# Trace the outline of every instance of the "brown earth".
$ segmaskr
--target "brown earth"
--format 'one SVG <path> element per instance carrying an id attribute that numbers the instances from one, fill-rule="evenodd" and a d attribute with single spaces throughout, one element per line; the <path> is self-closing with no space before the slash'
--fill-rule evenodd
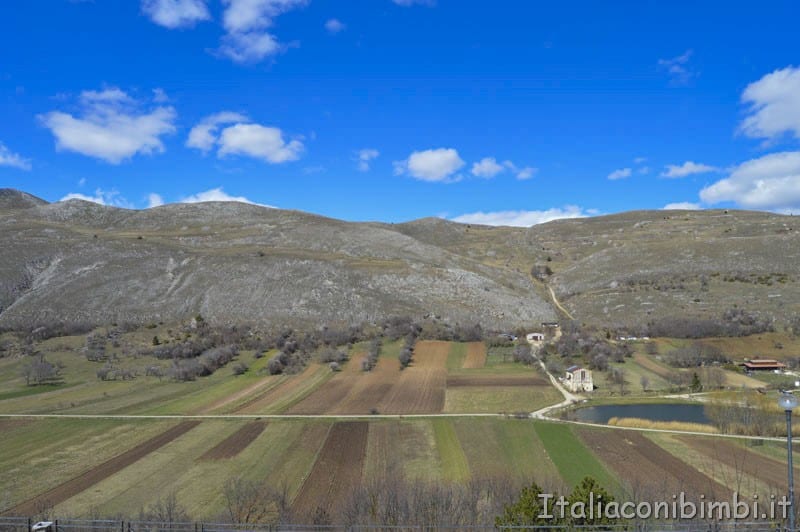
<path id="1" fill-rule="evenodd" d="M 0 420 L 0 435 L 6 431 L 10 430 L 27 425 L 33 422 L 33 420 L 27 419 L 17 419 L 5 418 Z"/>
<path id="2" fill-rule="evenodd" d="M 236 456 L 241 452 L 261 434 L 266 427 L 267 423 L 260 421 L 256 421 L 245 425 L 230 436 L 202 455 L 198 460 L 217 460 L 231 458 Z"/>
<path id="3" fill-rule="evenodd" d="M 235 412 L 240 414 L 253 413 L 258 413 L 263 409 L 292 393 L 295 389 L 302 385 L 303 381 L 310 377 L 317 371 L 319 366 L 316 364 L 309 364 L 300 374 L 288 376 L 285 380 L 276 386 L 270 388 L 262 394 L 257 395 L 252 398 L 240 406 Z"/>
<path id="4" fill-rule="evenodd" d="M 463 365 L 463 369 L 479 369 L 485 366 L 487 355 L 485 342 L 471 342 L 467 344 L 467 353 Z"/>
<path id="5" fill-rule="evenodd" d="M 669 369 L 662 366 L 648 356 L 637 352 L 634 356 L 634 361 L 647 370 L 657 375 L 663 379 L 669 379 L 674 372 Z"/>
<path id="6" fill-rule="evenodd" d="M 80 493 L 162 447 L 186 433 L 200 423 L 199 421 L 184 421 L 160 434 L 101 464 L 72 479 L 57 486 L 4 512 L 7 515 L 32 515 L 36 513 L 38 507 L 45 506 L 52 507 Z"/>
<path id="7" fill-rule="evenodd" d="M 215 401 L 197 411 L 198 414 L 208 414 L 213 412 L 240 400 L 258 393 L 265 388 L 270 389 L 275 381 L 276 377 L 272 376 L 267 376 L 233 394 Z"/>
<path id="8" fill-rule="evenodd" d="M 346 502 L 353 490 L 360 482 L 366 454 L 369 426 L 368 422 L 338 422 L 333 425 L 312 469 L 293 502 L 291 510 L 296 521 L 305 523 L 313 521 L 315 514 L 322 511 L 331 515 Z"/>
<path id="9" fill-rule="evenodd" d="M 330 413 L 352 393 L 355 385 L 359 379 L 366 378 L 373 372 L 364 372 L 360 369 L 363 353 L 354 357 L 344 365 L 342 370 L 316 389 L 310 394 L 287 410 L 286 414 L 321 414 Z"/>
<path id="10" fill-rule="evenodd" d="M 451 347 L 450 342 L 438 341 L 421 341 L 416 344 L 412 364 L 401 372 L 400 377 L 390 391 L 378 406 L 379 412 L 389 414 L 417 414 L 438 413 L 442 411 L 444 406 L 447 375 L 446 363 Z"/>
<path id="11" fill-rule="evenodd" d="M 634 497 L 670 497 L 685 491 L 687 499 L 694 499 L 703 494 L 707 499 L 720 500 L 731 495 L 731 491 L 676 457 L 638 432 L 615 430 L 601 430 L 580 428 L 575 431 L 589 448 L 608 466 L 614 471 Z"/>
<path id="12" fill-rule="evenodd" d="M 550 386 L 549 382 L 542 377 L 536 374 L 518 375 L 448 375 L 446 381 L 447 388 L 458 387 L 470 387 L 474 386 L 483 387 Z"/>
<path id="13" fill-rule="evenodd" d="M 676 438 L 716 463 L 720 463 L 730 467 L 737 471 L 760 480 L 768 486 L 784 487 L 787 481 L 787 465 L 754 452 L 734 443 L 716 438 L 710 438 L 680 436 Z M 800 474 L 800 468 L 795 468 L 795 475 Z"/>
<path id="14" fill-rule="evenodd" d="M 338 405 L 334 405 L 328 412 L 334 414 L 361 414 L 370 413 L 373 409 L 377 409 L 380 403 L 393 387 L 400 377 L 400 367 L 398 359 L 388 358 L 381 358 L 373 369 L 354 378 L 351 392 Z"/>

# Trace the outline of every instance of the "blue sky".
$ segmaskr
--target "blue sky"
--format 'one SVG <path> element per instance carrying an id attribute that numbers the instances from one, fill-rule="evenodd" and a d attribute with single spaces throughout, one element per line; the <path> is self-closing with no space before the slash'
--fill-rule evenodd
<path id="1" fill-rule="evenodd" d="M 795 31 L 800 9 L 795 2 L 658 2 L 410 0 L 35 0 L 0 4 L 0 186 L 22 189 L 52 201 L 75 196 L 134 209 L 180 201 L 233 198 L 352 220 L 403 221 L 430 215 L 463 221 L 528 225 L 557 217 L 660 208 L 677 203 L 688 208 L 735 207 L 783 212 L 800 211 L 800 58 Z"/>

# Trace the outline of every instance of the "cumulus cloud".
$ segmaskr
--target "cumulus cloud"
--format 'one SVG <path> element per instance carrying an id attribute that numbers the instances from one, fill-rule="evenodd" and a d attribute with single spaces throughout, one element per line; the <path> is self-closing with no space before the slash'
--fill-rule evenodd
<path id="1" fill-rule="evenodd" d="M 325 22 L 325 27 L 328 32 L 332 34 L 338 34 L 346 29 L 346 25 L 336 18 L 332 18 Z"/>
<path id="2" fill-rule="evenodd" d="M 661 177 L 672 178 L 681 178 L 689 176 L 689 175 L 713 172 L 719 170 L 716 167 L 700 163 L 696 163 L 692 161 L 687 161 L 680 165 L 667 165 L 665 171 L 661 173 Z"/>
<path id="3" fill-rule="evenodd" d="M 142 11 L 155 23 L 170 29 L 189 27 L 194 26 L 197 22 L 211 19 L 205 0 L 142 0 L 141 5 Z"/>
<path id="4" fill-rule="evenodd" d="M 225 192 L 222 187 L 218 187 L 183 198 L 179 203 L 192 203 L 215 202 L 236 202 L 273 208 L 275 207 L 254 202 L 243 196 L 232 196 Z"/>
<path id="5" fill-rule="evenodd" d="M 119 192 L 115 190 L 107 191 L 98 188 L 93 195 L 78 193 L 70 193 L 61 198 L 59 201 L 67 201 L 75 199 L 86 201 L 102 205 L 119 207 L 124 208 L 133 208 L 132 204 L 122 197 Z"/>
<path id="6" fill-rule="evenodd" d="M 223 157 L 230 155 L 243 155 L 264 160 L 274 164 L 297 160 L 304 148 L 303 144 L 298 140 L 284 141 L 283 133 L 279 128 L 262 126 L 258 124 L 236 124 L 222 130 L 218 141 L 219 145 L 218 156 Z"/>
<path id="7" fill-rule="evenodd" d="M 528 167 L 523 167 L 516 170 L 516 178 L 520 180 L 525 180 L 530 179 L 534 176 L 537 171 L 537 168 L 526 166 Z"/>
<path id="8" fill-rule="evenodd" d="M 103 160 L 112 164 L 118 164 L 138 154 L 162 153 L 165 149 L 160 137 L 175 132 L 174 122 L 176 117 L 174 109 L 168 106 L 157 106 L 146 109 L 144 103 L 136 100 L 118 88 L 108 88 L 101 91 L 85 91 L 81 93 L 78 104 L 79 112 L 72 114 L 60 111 L 53 111 L 39 116 L 40 122 L 54 134 L 57 151 L 70 151 Z"/>
<path id="9" fill-rule="evenodd" d="M 277 37 L 267 30 L 273 26 L 276 17 L 293 9 L 306 5 L 308 0 L 223 0 L 225 7 L 223 18 L 223 25 L 226 31 L 220 50 L 223 55 L 239 63 L 254 63 L 276 54 L 283 50 L 284 46 L 278 41 Z"/>
<path id="10" fill-rule="evenodd" d="M 11 151 L 0 141 L 0 166 L 6 166 L 28 171 L 31 169 L 31 164 L 30 160 L 24 158 L 20 155 Z"/>
<path id="11" fill-rule="evenodd" d="M 697 75 L 689 67 L 689 61 L 694 51 L 690 49 L 683 54 L 669 59 L 660 59 L 657 64 L 668 73 L 670 77 L 670 84 L 677 86 L 687 85 Z"/>
<path id="12" fill-rule="evenodd" d="M 375 149 L 368 149 L 362 149 L 357 152 L 357 166 L 359 171 L 365 172 L 370 170 L 370 162 L 376 158 L 380 155 L 379 151 Z"/>
<path id="13" fill-rule="evenodd" d="M 205 118 L 191 129 L 185 146 L 198 149 L 206 153 L 213 148 L 217 141 L 217 134 L 220 125 L 248 121 L 247 117 L 239 113 L 227 111 L 223 111 L 209 116 Z"/>
<path id="14" fill-rule="evenodd" d="M 163 197 L 156 193 L 150 193 L 148 196 L 148 208 L 152 208 L 160 206 L 165 204 Z"/>
<path id="15" fill-rule="evenodd" d="M 618 169 L 612 172 L 607 176 L 609 180 L 614 180 L 623 179 L 631 176 L 632 172 L 632 168 L 627 167 L 626 168 Z"/>
<path id="16" fill-rule="evenodd" d="M 452 221 L 463 223 L 498 226 L 504 226 L 527 227 L 559 219 L 588 217 L 588 212 L 577 206 L 567 206 L 563 208 L 554 208 L 546 210 L 531 210 L 484 212 L 469 213 L 452 218 Z"/>
<path id="17" fill-rule="evenodd" d="M 505 167 L 497 162 L 494 157 L 486 157 L 472 165 L 471 173 L 475 176 L 483 178 L 492 178 L 504 171 Z"/>
<path id="18" fill-rule="evenodd" d="M 674 203 L 670 203 L 664 206 L 662 210 L 698 210 L 702 207 L 697 203 L 685 202 L 678 202 Z"/>
<path id="19" fill-rule="evenodd" d="M 287 141 L 281 129 L 249 122 L 246 116 L 238 113 L 225 111 L 205 118 L 191 129 L 186 143 L 188 147 L 199 149 L 205 153 L 216 147 L 218 157 L 224 157 L 230 155 L 240 155 L 252 157 L 274 164 L 297 160 L 304 149 L 302 142 L 296 139 Z M 220 129 L 223 124 L 233 124 Z"/>
<path id="20" fill-rule="evenodd" d="M 453 175 L 466 164 L 458 154 L 457 150 L 450 148 L 439 148 L 413 152 L 405 161 L 394 161 L 395 175 L 407 174 L 417 179 L 432 182 L 451 182 L 458 181 L 460 176 Z"/>
<path id="21" fill-rule="evenodd" d="M 800 139 L 800 67 L 787 67 L 766 75 L 759 80 L 748 85 L 742 95 L 742 102 L 750 104 L 747 116 L 740 125 L 740 131 L 748 137 L 772 139 L 787 133 L 793 134 L 795 138 Z"/>
<path id="22" fill-rule="evenodd" d="M 797 208 L 800 204 L 800 151 L 774 153 L 744 162 L 737 167 L 726 177 L 701 190 L 700 197 L 705 203 L 712 204 L 729 201 L 746 208 L 774 210 Z"/>

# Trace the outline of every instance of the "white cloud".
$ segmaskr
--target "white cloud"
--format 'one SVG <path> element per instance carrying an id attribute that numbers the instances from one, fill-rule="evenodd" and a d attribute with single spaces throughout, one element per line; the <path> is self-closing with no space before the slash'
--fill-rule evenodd
<path id="1" fill-rule="evenodd" d="M 800 151 L 774 153 L 744 162 L 737 167 L 726 177 L 701 190 L 700 197 L 705 203 L 712 204 L 730 201 L 746 208 L 776 210 L 796 208 L 800 205 Z"/>
<path id="2" fill-rule="evenodd" d="M 171 29 L 195 26 L 197 22 L 211 19 L 205 0 L 142 0 L 141 5 L 142 10 L 154 23 Z"/>
<path id="3" fill-rule="evenodd" d="M 368 149 L 362 149 L 358 151 L 357 156 L 358 165 L 357 166 L 359 171 L 365 172 L 370 170 L 370 162 L 376 158 L 380 155 L 379 151 L 375 149 Z"/>
<path id="4" fill-rule="evenodd" d="M 642 175 L 646 175 L 650 173 L 650 168 L 646 166 L 645 166 L 637 169 L 638 173 Z"/>
<path id="5" fill-rule="evenodd" d="M 222 0 L 226 7 L 223 16 L 223 25 L 227 33 L 223 38 L 220 52 L 234 61 L 241 63 L 254 63 L 276 54 L 284 49 L 275 36 L 267 30 L 273 26 L 276 17 L 297 7 L 307 5 L 307 0 Z"/>
<path id="6" fill-rule="evenodd" d="M 520 180 L 525 180 L 529 179 L 533 177 L 537 171 L 537 169 L 533 167 L 524 167 L 519 169 L 516 173 L 516 178 Z"/>
<path id="7" fill-rule="evenodd" d="M 702 207 L 698 203 L 684 202 L 678 202 L 674 203 L 670 203 L 664 206 L 662 210 L 698 210 Z"/>
<path id="8" fill-rule="evenodd" d="M 636 164 L 640 164 L 643 163 L 647 161 L 647 157 L 637 157 L 632 161 Z"/>
<path id="9" fill-rule="evenodd" d="M 118 88 L 110 88 L 100 91 L 82 91 L 79 101 L 80 111 L 76 116 L 69 113 L 55 111 L 38 116 L 42 123 L 52 132 L 56 139 L 56 150 L 71 151 L 104 160 L 112 164 L 118 164 L 138 154 L 162 153 L 165 149 L 160 137 L 175 132 L 174 122 L 177 115 L 172 107 L 158 106 L 145 111 L 142 102 L 137 101 Z"/>
<path id="10" fill-rule="evenodd" d="M 472 165 L 471 173 L 475 176 L 483 178 L 492 178 L 504 171 L 504 166 L 498 163 L 494 157 L 486 157 Z"/>
<path id="11" fill-rule="evenodd" d="M 435 0 L 392 0 L 394 4 L 405 7 L 409 7 L 414 5 L 435 6 Z"/>
<path id="12" fill-rule="evenodd" d="M 186 146 L 206 152 L 212 149 L 217 141 L 217 132 L 220 125 L 228 123 L 246 122 L 248 120 L 246 116 L 239 113 L 227 111 L 223 111 L 206 117 L 202 120 L 190 130 L 189 136 L 186 142 Z"/>
<path id="13" fill-rule="evenodd" d="M 115 190 L 107 191 L 98 188 L 95 192 L 94 196 L 80 193 L 70 193 L 61 198 L 59 201 L 68 201 L 74 199 L 81 200 L 107 206 L 112 206 L 124 208 L 133 208 L 132 204 L 122 197 L 119 192 Z"/>
<path id="14" fill-rule="evenodd" d="M 246 116 L 236 112 L 224 111 L 205 118 L 191 129 L 186 143 L 188 147 L 199 149 L 205 153 L 217 147 L 217 157 L 223 157 L 230 155 L 244 155 L 259 159 L 275 164 L 297 160 L 305 147 L 300 140 L 285 141 L 281 129 L 274 127 L 269 127 L 250 122 Z M 220 129 L 224 124 L 233 124 Z"/>
<path id="15" fill-rule="evenodd" d="M 346 25 L 336 18 L 332 18 L 325 22 L 325 27 L 328 32 L 332 34 L 336 34 L 341 32 L 346 29 Z"/>
<path id="16" fill-rule="evenodd" d="M 775 71 L 748 85 L 742 95 L 742 101 L 750 104 L 749 113 L 740 126 L 740 131 L 749 137 L 770 139 L 778 137 L 786 133 L 792 133 L 794 137 L 800 139 L 800 67 L 788 67 L 783 69 Z"/>
<path id="17" fill-rule="evenodd" d="M 559 219 L 572 218 L 579 218 L 586 217 L 589 213 L 581 208 L 576 206 L 567 206 L 563 208 L 556 208 L 540 211 L 513 211 L 479 212 L 461 215 L 451 219 L 455 222 L 497 226 L 504 226 L 527 227 Z"/>
<path id="18" fill-rule="evenodd" d="M 413 152 L 406 160 L 394 162 L 395 175 L 400 175 L 406 173 L 415 178 L 420 180 L 434 182 L 452 182 L 460 180 L 460 176 L 453 175 L 466 164 L 460 157 L 456 149 L 448 148 L 439 148 Z"/>
<path id="19" fill-rule="evenodd" d="M 687 161 L 680 165 L 666 165 L 666 171 L 661 173 L 661 177 L 672 178 L 681 178 L 689 176 L 689 175 L 713 172 L 719 169 L 715 167 L 701 163 L 696 163 L 692 161 Z"/>
<path id="20" fill-rule="evenodd" d="M 161 88 L 154 88 L 153 91 L 153 101 L 156 103 L 165 103 L 169 101 L 169 98 L 165 91 Z"/>
<path id="21" fill-rule="evenodd" d="M 155 193 L 150 193 L 148 196 L 148 207 L 146 208 L 151 208 L 160 206 L 164 205 L 164 200 L 159 194 Z"/>
<path id="22" fill-rule="evenodd" d="M 31 169 L 31 164 L 30 160 L 24 158 L 20 155 L 11 151 L 0 141 L 0 166 L 6 166 L 28 171 Z"/>
<path id="23" fill-rule="evenodd" d="M 623 179 L 631 176 L 632 172 L 631 168 L 627 168 L 617 169 L 612 172 L 607 176 L 609 180 L 614 180 Z"/>
<path id="24" fill-rule="evenodd" d="M 270 208 L 275 208 L 269 205 L 260 204 L 252 201 L 245 197 L 241 196 L 233 196 L 226 193 L 221 186 L 216 188 L 205 191 L 186 197 L 180 200 L 180 203 L 191 203 L 214 202 L 237 202 L 254 205 L 257 205 Z"/>
<path id="25" fill-rule="evenodd" d="M 667 71 L 670 77 L 670 82 L 672 85 L 679 86 L 687 85 L 697 74 L 689 69 L 688 63 L 694 51 L 690 49 L 680 56 L 668 59 L 660 59 L 657 64 L 663 69 Z"/>
<path id="26" fill-rule="evenodd" d="M 298 140 L 284 141 L 283 133 L 279 128 L 262 126 L 258 124 L 243 124 L 239 123 L 222 129 L 218 142 L 219 146 L 218 156 L 223 157 L 229 155 L 244 155 L 259 159 L 275 164 L 297 160 L 304 148 L 303 144 Z"/>

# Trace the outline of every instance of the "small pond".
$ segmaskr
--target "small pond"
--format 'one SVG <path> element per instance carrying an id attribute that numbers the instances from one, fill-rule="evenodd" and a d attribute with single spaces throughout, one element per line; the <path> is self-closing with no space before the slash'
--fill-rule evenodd
<path id="1" fill-rule="evenodd" d="M 639 418 L 654 421 L 672 421 L 708 424 L 712 421 L 706 416 L 703 404 L 671 403 L 667 404 L 647 403 L 640 404 L 606 405 L 589 406 L 569 412 L 568 419 L 600 424 L 607 424 L 612 417 L 626 418 Z"/>

